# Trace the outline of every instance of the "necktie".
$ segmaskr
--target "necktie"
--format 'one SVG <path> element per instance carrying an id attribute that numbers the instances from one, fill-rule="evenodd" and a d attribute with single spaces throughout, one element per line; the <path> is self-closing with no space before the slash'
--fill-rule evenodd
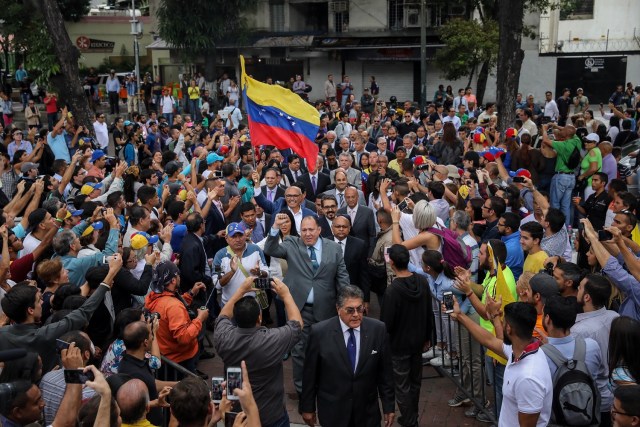
<path id="1" fill-rule="evenodd" d="M 351 223 L 353 224 L 355 222 L 356 212 L 355 210 L 350 210 L 349 215 L 351 219 Z"/>
<path id="2" fill-rule="evenodd" d="M 310 256 L 313 272 L 316 273 L 319 267 L 319 264 L 316 257 L 315 248 L 312 246 L 309 247 Z"/>
<path id="3" fill-rule="evenodd" d="M 347 348 L 349 357 L 351 363 L 352 369 L 355 373 L 356 365 L 356 343 L 354 331 L 351 327 L 348 331 L 349 332 L 349 336 L 347 344 Z"/>
<path id="4" fill-rule="evenodd" d="M 343 242 L 342 241 L 338 241 L 338 245 L 339 244 L 343 254 L 344 256 L 344 253 L 345 247 Z"/>
<path id="5" fill-rule="evenodd" d="M 341 193 L 339 193 L 339 208 L 342 208 L 344 203 L 344 195 Z"/>
<path id="6" fill-rule="evenodd" d="M 273 190 L 269 190 L 268 193 L 268 200 L 272 202 L 273 202 Z"/>
<path id="7" fill-rule="evenodd" d="M 312 186 L 314 194 L 316 193 L 317 188 L 316 177 L 314 176 L 312 176 Z"/>

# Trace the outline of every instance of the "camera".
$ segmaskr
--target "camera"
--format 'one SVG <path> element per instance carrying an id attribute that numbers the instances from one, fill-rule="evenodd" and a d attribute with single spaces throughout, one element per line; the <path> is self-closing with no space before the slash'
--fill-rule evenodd
<path id="1" fill-rule="evenodd" d="M 213 177 L 217 178 L 221 178 L 223 177 L 222 172 L 223 171 L 218 170 L 214 170 L 213 173 Z"/>
<path id="2" fill-rule="evenodd" d="M 524 177 L 518 176 L 517 176 L 512 179 L 512 181 L 515 183 L 524 183 Z"/>
<path id="3" fill-rule="evenodd" d="M 598 233 L 598 240 L 601 241 L 608 241 L 613 239 L 613 235 L 610 231 L 604 230 L 599 230 Z"/>
<path id="4" fill-rule="evenodd" d="M 144 314 L 145 321 L 149 321 L 153 322 L 156 319 L 160 320 L 161 317 L 159 313 L 157 312 L 152 312 L 145 310 L 144 311 L 143 316 Z"/>
<path id="5" fill-rule="evenodd" d="M 254 279 L 254 288 L 264 290 L 270 289 L 271 278 L 267 277 L 257 277 L 255 278 Z"/>
<path id="6" fill-rule="evenodd" d="M 220 265 L 214 265 L 214 273 L 217 274 L 222 274 L 222 266 Z"/>
<path id="7" fill-rule="evenodd" d="M 553 276 L 554 265 L 551 261 L 544 266 L 544 272 L 549 275 L 552 276 Z"/>

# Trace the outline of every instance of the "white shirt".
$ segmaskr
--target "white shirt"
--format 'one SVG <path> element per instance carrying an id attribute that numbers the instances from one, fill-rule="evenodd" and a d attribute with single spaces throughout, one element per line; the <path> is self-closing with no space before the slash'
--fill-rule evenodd
<path id="1" fill-rule="evenodd" d="M 355 221 L 358 209 L 358 204 L 356 204 L 355 207 L 351 208 L 347 206 L 347 212 L 348 214 L 351 218 L 352 226 Z"/>
<path id="2" fill-rule="evenodd" d="M 343 255 L 344 256 L 346 244 L 346 238 L 343 240 L 337 239 L 339 238 L 334 238 L 335 242 L 338 243 L 342 251 Z"/>
<path id="3" fill-rule="evenodd" d="M 519 425 L 518 412 L 529 414 L 541 413 L 535 426 L 542 427 L 548 425 L 551 414 L 553 398 L 553 384 L 546 357 L 543 351 L 539 350 L 514 363 L 512 356 L 513 352 L 512 346 L 503 344 L 503 351 L 509 360 L 504 373 L 503 390 L 503 399 L 500 414 L 499 427 L 511 427 Z"/>
<path id="4" fill-rule="evenodd" d="M 356 344 L 356 355 L 355 366 L 358 366 L 360 351 L 360 327 L 356 328 L 353 328 Z M 341 319 L 339 319 L 343 334 L 343 337 L 345 341 L 345 347 L 348 347 L 348 342 L 350 335 L 349 331 L 350 327 L 345 324 Z"/>
<path id="5" fill-rule="evenodd" d="M 173 100 L 172 96 L 163 96 L 161 99 L 162 113 L 165 114 L 172 114 L 173 112 Z"/>
<path id="6" fill-rule="evenodd" d="M 231 129 L 237 129 L 242 119 L 242 115 L 240 109 L 238 108 L 234 105 L 230 105 L 226 107 L 225 107 L 224 111 L 228 111 L 229 115 L 233 122 L 233 127 L 232 125 Z M 225 125 L 228 129 L 230 125 L 230 121 L 228 118 L 225 124 Z"/>
<path id="7" fill-rule="evenodd" d="M 552 117 L 551 118 L 552 121 L 556 121 L 559 115 L 559 111 L 556 102 L 553 100 L 546 102 L 544 108 L 544 116 Z"/>
<path id="8" fill-rule="evenodd" d="M 109 142 L 108 127 L 106 123 L 101 123 L 97 121 L 93 123 L 93 125 L 96 137 L 96 140 L 99 146 L 103 151 L 107 149 Z"/>
<path id="9" fill-rule="evenodd" d="M 23 243 L 23 248 L 21 252 L 20 250 L 20 254 L 19 257 L 22 257 L 31 253 L 38 247 L 41 242 L 41 241 L 34 237 L 32 233 L 30 233 L 24 238 Z"/>
<path id="10" fill-rule="evenodd" d="M 442 123 L 443 125 L 448 122 L 452 122 L 453 123 L 456 130 L 457 132 L 461 125 L 461 121 L 459 117 L 455 116 L 451 117 L 447 115 L 442 119 Z"/>
<path id="11" fill-rule="evenodd" d="M 287 207 L 287 209 L 289 209 L 293 215 L 296 226 L 296 230 L 301 230 L 301 222 L 303 218 L 302 207 L 300 207 L 298 212 L 296 213 L 294 213 L 291 209 Z"/>

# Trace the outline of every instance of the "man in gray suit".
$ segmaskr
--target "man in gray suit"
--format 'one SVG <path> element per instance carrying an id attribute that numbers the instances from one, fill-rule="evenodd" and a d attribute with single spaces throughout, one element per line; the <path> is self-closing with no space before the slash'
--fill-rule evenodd
<path id="1" fill-rule="evenodd" d="M 343 169 L 338 168 L 337 170 L 331 172 L 335 172 L 334 174 L 335 184 L 335 188 L 324 192 L 324 195 L 330 195 L 335 197 L 338 204 L 338 209 L 342 208 L 346 206 L 345 197 L 345 190 L 349 185 L 346 174 Z M 358 190 L 358 203 L 363 206 L 366 206 L 366 202 L 362 191 Z"/>
<path id="2" fill-rule="evenodd" d="M 292 350 L 293 371 L 294 385 L 299 395 L 302 389 L 303 366 L 307 340 L 311 325 L 335 316 L 336 298 L 338 291 L 343 287 L 349 285 L 349 277 L 344 261 L 342 251 L 338 244 L 331 240 L 320 238 L 321 228 L 317 217 L 309 216 L 304 217 L 299 232 L 301 237 L 287 236 L 280 244 L 278 235 L 281 225 L 289 218 L 283 214 L 277 214 L 264 247 L 264 253 L 270 256 L 287 260 L 288 269 L 283 281 L 289 288 L 293 298 L 302 315 L 304 326 L 301 339 Z"/>
<path id="3" fill-rule="evenodd" d="M 362 187 L 361 175 L 361 171 L 357 169 L 351 167 L 353 163 L 353 158 L 351 154 L 347 153 L 343 153 L 339 155 L 339 161 L 340 169 L 344 170 L 347 175 L 347 179 L 348 183 L 357 187 L 358 188 Z M 331 171 L 330 175 L 331 183 L 335 183 L 335 174 L 338 169 Z"/>

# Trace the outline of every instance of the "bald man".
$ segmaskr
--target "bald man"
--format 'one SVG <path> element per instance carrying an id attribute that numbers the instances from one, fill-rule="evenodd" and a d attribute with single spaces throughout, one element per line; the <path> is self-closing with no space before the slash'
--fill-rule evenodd
<path id="1" fill-rule="evenodd" d="M 347 187 L 345 191 L 345 205 L 337 211 L 339 215 L 347 215 L 351 220 L 351 228 L 350 235 L 354 236 L 364 241 L 367 251 L 367 257 L 370 257 L 375 246 L 376 231 L 375 224 L 375 218 L 373 210 L 365 206 L 359 204 L 359 191 L 354 187 Z"/>
<path id="2" fill-rule="evenodd" d="M 138 379 L 133 379 L 128 381 L 120 387 L 117 393 L 116 398 L 122 420 L 122 426 L 127 427 L 135 425 L 138 426 L 148 426 L 153 425 L 145 421 L 147 414 L 150 410 L 149 400 L 149 392 L 147 387 L 144 382 Z"/>

